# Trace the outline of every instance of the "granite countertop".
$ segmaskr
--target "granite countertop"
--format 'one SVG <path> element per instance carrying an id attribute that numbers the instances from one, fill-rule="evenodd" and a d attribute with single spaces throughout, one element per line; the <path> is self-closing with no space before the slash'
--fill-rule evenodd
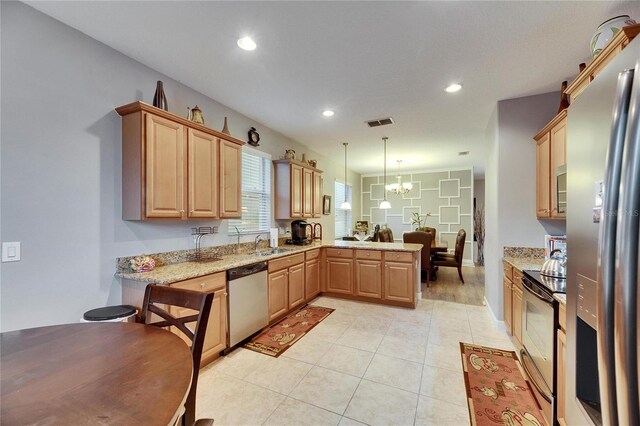
<path id="1" fill-rule="evenodd" d="M 511 264 L 515 268 L 521 271 L 528 270 L 533 270 L 540 271 L 545 260 L 544 258 L 520 257 L 504 257 L 503 260 Z"/>
<path id="2" fill-rule="evenodd" d="M 564 293 L 554 293 L 553 296 L 556 300 L 560 302 L 561 304 L 566 305 L 566 294 Z"/>
<path id="3" fill-rule="evenodd" d="M 285 252 L 257 257 L 254 253 L 223 255 L 220 260 L 207 262 L 195 262 L 191 261 L 168 264 L 156 267 L 153 271 L 138 273 L 119 271 L 114 275 L 120 278 L 147 283 L 168 284 L 219 272 L 223 272 L 229 269 L 254 263 L 271 260 L 282 257 L 288 256 L 323 247 L 364 249 L 365 250 L 375 250 L 416 252 L 422 249 L 422 244 L 386 243 L 343 241 L 338 240 L 332 243 L 314 243 L 306 246 L 284 245 L 278 248 L 287 250 Z M 259 251 L 266 252 L 272 249 L 265 249 Z"/>

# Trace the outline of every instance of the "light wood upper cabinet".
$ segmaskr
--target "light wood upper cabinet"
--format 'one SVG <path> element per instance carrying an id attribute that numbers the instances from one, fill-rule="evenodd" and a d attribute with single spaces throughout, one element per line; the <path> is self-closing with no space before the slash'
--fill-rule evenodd
<path id="1" fill-rule="evenodd" d="M 372 260 L 356 259 L 355 277 L 356 291 L 356 295 L 381 299 L 382 297 L 382 261 L 378 260 Z"/>
<path id="2" fill-rule="evenodd" d="M 214 136 L 189 128 L 187 131 L 188 153 L 188 168 L 189 172 L 188 185 L 188 216 L 194 218 L 218 218 L 218 199 L 217 195 L 218 173 L 218 139 Z"/>
<path id="3" fill-rule="evenodd" d="M 288 269 L 288 280 L 289 304 L 288 308 L 292 309 L 305 302 L 305 264 L 299 264 Z"/>
<path id="4" fill-rule="evenodd" d="M 313 174 L 313 217 L 317 218 L 321 217 L 323 206 L 323 181 L 322 174 L 318 172 L 314 171 Z"/>
<path id="5" fill-rule="evenodd" d="M 269 321 L 273 320 L 286 313 L 289 307 L 288 296 L 288 269 L 284 269 L 279 271 L 268 274 L 268 287 Z"/>
<path id="6" fill-rule="evenodd" d="M 220 140 L 220 184 L 219 188 L 220 192 L 220 218 L 240 218 L 242 213 L 241 178 L 242 149 L 240 145 L 224 140 Z"/>
<path id="7" fill-rule="evenodd" d="M 566 132 L 567 110 L 563 110 L 537 134 L 534 138 L 536 142 L 536 217 L 542 219 L 565 219 L 565 213 L 558 214 L 558 199 L 556 174 L 558 167 L 566 164 Z"/>
<path id="8" fill-rule="evenodd" d="M 241 146 L 245 143 L 240 140 L 141 102 L 135 102 L 115 109 L 122 117 L 122 216 L 124 220 L 143 220 L 161 218 L 196 218 L 241 217 Z"/>
<path id="9" fill-rule="evenodd" d="M 294 160 L 274 160 L 275 176 L 275 219 L 279 220 L 297 218 L 303 218 L 320 217 L 322 210 L 322 180 L 321 171 L 310 166 L 306 163 Z"/>
<path id="10" fill-rule="evenodd" d="M 184 213 L 184 160 L 185 146 L 183 141 L 184 137 L 184 126 L 166 119 L 149 114 L 145 115 L 147 139 L 146 137 L 146 216 L 152 218 L 181 218 Z"/>

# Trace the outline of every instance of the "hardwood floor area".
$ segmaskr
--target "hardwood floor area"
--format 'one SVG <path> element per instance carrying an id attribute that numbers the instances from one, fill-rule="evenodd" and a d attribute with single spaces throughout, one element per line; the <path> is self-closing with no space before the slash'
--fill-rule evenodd
<path id="1" fill-rule="evenodd" d="M 465 280 L 464 284 L 460 281 L 456 268 L 450 268 L 440 267 L 437 273 L 437 281 L 431 281 L 429 287 L 426 286 L 426 282 L 422 282 L 422 299 L 446 301 L 481 306 L 484 300 L 484 267 L 480 266 L 462 266 L 462 273 Z"/>

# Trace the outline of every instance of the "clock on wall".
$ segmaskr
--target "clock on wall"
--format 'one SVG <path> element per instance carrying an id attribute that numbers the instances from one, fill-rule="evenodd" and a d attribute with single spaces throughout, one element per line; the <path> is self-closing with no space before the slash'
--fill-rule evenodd
<path id="1" fill-rule="evenodd" d="M 253 146 L 259 146 L 260 136 L 254 127 L 251 127 L 248 133 L 248 143 Z"/>

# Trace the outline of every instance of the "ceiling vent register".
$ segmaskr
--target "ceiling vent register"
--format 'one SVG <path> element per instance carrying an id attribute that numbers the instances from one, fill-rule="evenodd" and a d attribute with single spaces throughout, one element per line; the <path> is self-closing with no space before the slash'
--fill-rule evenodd
<path id="1" fill-rule="evenodd" d="M 366 122 L 369 127 L 375 127 L 387 125 L 394 124 L 393 118 L 390 117 L 368 121 Z"/>

